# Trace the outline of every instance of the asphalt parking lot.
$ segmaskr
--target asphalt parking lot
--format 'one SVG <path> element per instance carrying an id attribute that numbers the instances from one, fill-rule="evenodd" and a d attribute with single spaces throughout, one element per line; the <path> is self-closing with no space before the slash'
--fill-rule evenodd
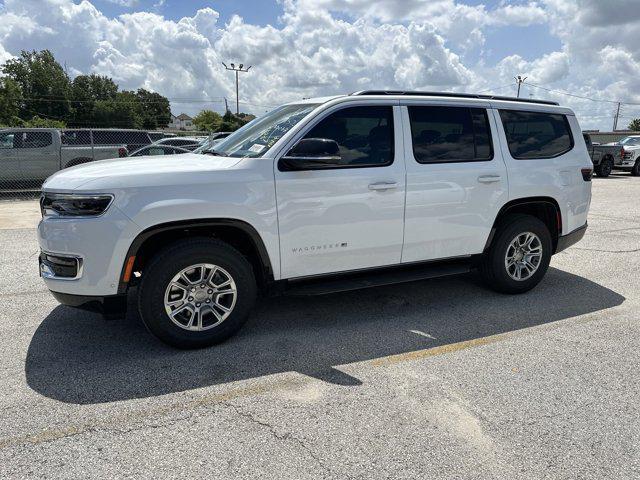
<path id="1" fill-rule="evenodd" d="M 286 298 L 262 300 L 241 334 L 217 348 L 188 352 L 169 349 L 150 336 L 132 311 L 127 319 L 105 321 L 99 316 L 59 306 L 38 278 L 36 260 L 38 251 L 34 228 L 38 215 L 36 202 L 0 202 L 0 301 L 0 477 L 85 478 L 89 477 L 300 478 L 503 478 L 566 479 L 640 478 L 640 179 L 623 174 L 595 180 L 589 232 L 581 243 L 554 257 L 548 276 L 536 290 L 521 296 L 504 296 L 485 290 L 474 275 L 414 283 L 308 299 Z"/>

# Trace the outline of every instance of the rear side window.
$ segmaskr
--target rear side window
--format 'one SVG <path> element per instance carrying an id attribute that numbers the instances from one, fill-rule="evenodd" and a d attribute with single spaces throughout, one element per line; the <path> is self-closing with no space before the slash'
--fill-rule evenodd
<path id="1" fill-rule="evenodd" d="M 90 131 L 86 130 L 68 130 L 62 132 L 61 137 L 63 145 L 91 145 Z"/>
<path id="2" fill-rule="evenodd" d="M 49 146 L 53 144 L 52 136 L 52 132 L 36 131 L 29 131 L 21 133 L 21 143 L 20 148 L 41 148 Z"/>
<path id="3" fill-rule="evenodd" d="M 531 159 L 545 159 L 557 157 L 571 150 L 574 145 L 569 124 L 565 115 L 539 112 L 533 112 L 506 110 L 500 110 L 500 115 L 504 128 L 510 153 L 513 158 L 526 160 Z"/>
<path id="4" fill-rule="evenodd" d="M 391 106 L 363 106 L 345 108 L 331 114 L 322 120 L 306 134 L 304 138 L 324 138 L 333 140 L 338 144 L 343 165 L 356 167 L 377 166 L 384 166 L 393 163 L 394 148 L 393 110 Z"/>
<path id="5" fill-rule="evenodd" d="M 437 163 L 487 161 L 493 159 L 493 151 L 489 124 L 486 109 L 478 108 L 433 106 L 408 106 L 410 120 L 414 157 L 419 163 Z"/>

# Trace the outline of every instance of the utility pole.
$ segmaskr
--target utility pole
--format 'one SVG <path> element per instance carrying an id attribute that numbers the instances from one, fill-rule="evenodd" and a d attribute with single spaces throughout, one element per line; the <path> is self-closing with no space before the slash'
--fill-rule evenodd
<path id="1" fill-rule="evenodd" d="M 228 102 L 226 97 L 224 97 L 225 107 L 225 113 L 230 111 L 229 109 Z"/>
<path id="2" fill-rule="evenodd" d="M 615 132 L 617 130 L 617 126 L 620 114 L 621 102 L 618 102 L 617 104 L 617 108 L 616 113 L 614 117 L 613 131 Z"/>
<path id="3" fill-rule="evenodd" d="M 520 94 L 521 86 L 525 81 L 528 77 L 523 77 L 519 75 L 513 78 L 517 81 L 517 98 L 520 98 Z"/>
<path id="4" fill-rule="evenodd" d="M 244 73 L 248 72 L 251 67 L 251 65 L 245 69 L 243 64 L 239 64 L 237 68 L 234 63 L 230 63 L 230 68 L 223 62 L 222 63 L 226 70 L 230 70 L 235 72 L 236 88 L 236 112 L 237 116 L 240 112 L 239 111 L 239 72 L 244 72 Z"/>

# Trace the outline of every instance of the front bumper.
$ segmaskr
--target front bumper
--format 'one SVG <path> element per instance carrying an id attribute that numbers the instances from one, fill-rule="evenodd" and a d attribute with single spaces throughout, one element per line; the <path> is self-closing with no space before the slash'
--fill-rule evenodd
<path id="1" fill-rule="evenodd" d="M 42 277 L 49 290 L 63 294 L 104 297 L 118 294 L 118 286 L 128 248 L 140 229 L 113 204 L 103 216 L 92 218 L 44 218 L 38 226 L 38 238 L 41 251 L 45 257 L 40 259 L 40 269 Z M 71 259 L 77 259 L 76 272 L 66 270 Z"/>
<path id="2" fill-rule="evenodd" d="M 582 227 L 577 228 L 568 234 L 559 237 L 555 253 L 558 253 L 564 250 L 578 242 L 583 238 L 586 232 L 588 224 L 587 226 L 586 222 Z"/>
<path id="3" fill-rule="evenodd" d="M 121 318 L 126 314 L 127 306 L 127 298 L 126 294 L 119 295 L 99 296 L 76 295 L 52 291 L 51 292 L 58 302 L 64 305 L 102 314 L 108 318 Z"/>

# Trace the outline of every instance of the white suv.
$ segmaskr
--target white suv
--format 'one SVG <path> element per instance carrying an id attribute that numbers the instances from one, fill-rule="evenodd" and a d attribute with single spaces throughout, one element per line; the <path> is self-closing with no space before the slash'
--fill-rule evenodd
<path id="1" fill-rule="evenodd" d="M 97 162 L 65 170 L 49 178 L 43 187 L 39 232 L 41 276 L 56 298 L 64 304 L 121 315 L 128 292 L 136 295 L 141 316 L 148 329 L 168 344 L 184 348 L 202 347 L 227 339 L 240 328 L 252 309 L 257 293 L 312 295 L 460 273 L 477 268 L 490 287 L 505 293 L 522 293 L 536 286 L 546 272 L 552 255 L 583 238 L 590 202 L 592 165 L 574 112 L 550 102 L 445 93 L 366 91 L 344 96 L 312 99 L 284 105 L 248 124 L 203 154 Z"/>

